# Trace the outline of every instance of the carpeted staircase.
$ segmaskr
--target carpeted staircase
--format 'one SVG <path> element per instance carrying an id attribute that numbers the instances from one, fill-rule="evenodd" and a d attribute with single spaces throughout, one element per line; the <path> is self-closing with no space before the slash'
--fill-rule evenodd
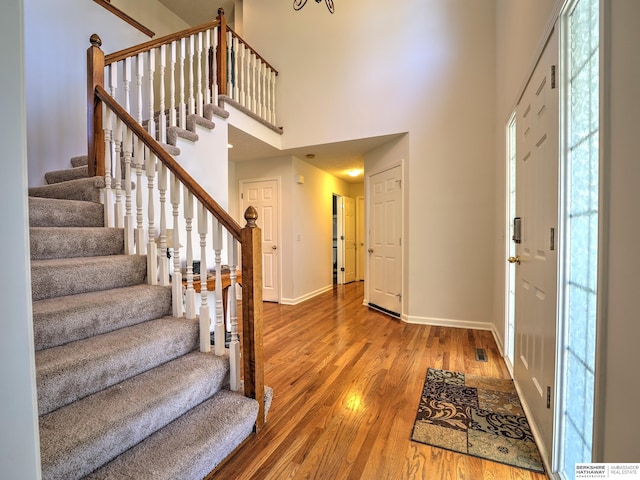
<path id="1" fill-rule="evenodd" d="M 44 479 L 75 479 L 85 477 L 93 479 L 201 479 L 252 433 L 258 410 L 258 403 L 228 389 L 229 358 L 198 352 L 198 320 L 171 317 L 171 288 L 146 284 L 146 256 L 124 255 L 123 230 L 103 226 L 103 208 L 99 201 L 100 178 L 87 178 L 86 157 L 77 157 L 72 160 L 73 168 L 46 174 L 48 185 L 29 189 L 29 208 L 34 332 L 42 469 Z"/>

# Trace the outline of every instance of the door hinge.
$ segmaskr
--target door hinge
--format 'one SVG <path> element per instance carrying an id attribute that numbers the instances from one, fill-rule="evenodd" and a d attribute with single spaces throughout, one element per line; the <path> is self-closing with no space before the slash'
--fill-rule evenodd
<path id="1" fill-rule="evenodd" d="M 556 65 L 552 65 L 551 68 L 551 88 L 554 89 L 556 88 Z"/>
<path id="2" fill-rule="evenodd" d="M 340 272 L 342 272 L 346 271 L 345 270 L 344 266 L 343 268 L 342 266 L 340 270 L 342 271 Z"/>
<path id="3" fill-rule="evenodd" d="M 547 386 L 547 394 L 546 405 L 547 409 L 550 409 L 551 407 L 551 387 L 549 386 Z"/>
<path id="4" fill-rule="evenodd" d="M 244 199 L 244 193 L 241 193 L 241 199 Z"/>
<path id="5" fill-rule="evenodd" d="M 551 227 L 550 230 L 550 250 L 553 251 L 555 250 L 555 228 Z"/>
<path id="6" fill-rule="evenodd" d="M 403 245 L 402 244 L 402 237 L 400 237 L 399 240 L 399 246 Z"/>

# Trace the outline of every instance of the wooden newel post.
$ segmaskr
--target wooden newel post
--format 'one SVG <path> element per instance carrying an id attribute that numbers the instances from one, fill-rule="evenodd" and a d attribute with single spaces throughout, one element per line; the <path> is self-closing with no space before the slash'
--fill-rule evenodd
<path id="1" fill-rule="evenodd" d="M 88 152 L 88 176 L 105 176 L 105 171 L 104 156 L 105 152 L 103 122 L 102 103 L 95 94 L 95 89 L 98 85 L 104 88 L 104 54 L 100 47 L 102 43 L 100 38 L 97 34 L 93 34 L 90 38 L 91 45 L 87 51 L 87 126 Z"/>
<path id="2" fill-rule="evenodd" d="M 218 46 L 216 54 L 217 72 L 218 94 L 223 95 L 227 95 L 227 24 L 223 8 L 218 8 L 218 15 L 216 18 L 220 23 L 218 31 Z"/>
<path id="3" fill-rule="evenodd" d="M 251 206 L 245 211 L 246 226 L 241 230 L 242 252 L 242 351 L 244 378 L 244 392 L 247 397 L 254 398 L 258 401 L 259 407 L 256 429 L 258 432 L 264 425 L 264 370 L 263 347 L 263 332 L 262 317 L 263 313 L 262 294 L 262 240 L 261 229 L 257 227 L 256 222 L 258 214 L 255 208 Z"/>

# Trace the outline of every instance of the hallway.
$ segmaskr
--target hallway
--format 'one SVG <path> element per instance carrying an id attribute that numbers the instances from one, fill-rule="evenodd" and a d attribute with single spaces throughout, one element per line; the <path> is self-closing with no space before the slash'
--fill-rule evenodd
<path id="1" fill-rule="evenodd" d="M 546 476 L 412 442 L 410 436 L 427 367 L 455 370 L 476 375 L 505 378 L 509 375 L 490 332 L 406 324 L 363 306 L 363 282 L 342 285 L 297 306 L 264 303 L 264 338 L 265 384 L 274 387 L 274 398 L 265 429 L 246 443 L 229 462 L 222 466 L 210 479 L 367 479 L 441 479 L 462 480 L 500 479 L 543 480 Z M 475 361 L 475 348 L 487 349 L 488 362 Z"/>

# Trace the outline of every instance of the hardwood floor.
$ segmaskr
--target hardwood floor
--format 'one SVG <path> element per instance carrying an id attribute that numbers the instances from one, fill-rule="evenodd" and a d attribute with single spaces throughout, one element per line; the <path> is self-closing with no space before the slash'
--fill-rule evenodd
<path id="1" fill-rule="evenodd" d="M 324 479 L 359 479 L 516 480 L 545 480 L 547 476 L 412 442 L 410 436 L 427 368 L 434 367 L 493 377 L 510 378 L 490 332 L 451 328 L 410 325 L 362 306 L 363 284 L 359 282 L 342 286 L 296 306 L 264 303 L 264 336 L 265 383 L 274 388 L 274 397 L 265 428 L 246 442 L 231 459 L 209 475 L 208 479 Z M 487 349 L 488 362 L 475 361 L 476 347 Z"/>

